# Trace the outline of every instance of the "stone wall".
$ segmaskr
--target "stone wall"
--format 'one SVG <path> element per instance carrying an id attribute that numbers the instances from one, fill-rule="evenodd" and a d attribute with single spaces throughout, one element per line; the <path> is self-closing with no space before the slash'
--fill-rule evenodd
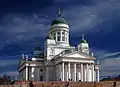
<path id="1" fill-rule="evenodd" d="M 95 83 L 92 83 L 88 82 L 90 83 L 85 82 L 87 83 L 83 82 L 85 83 L 81 82 L 63 82 L 52 81 L 48 82 L 31 82 L 33 83 L 31 87 L 120 87 L 120 81 L 115 81 L 117 82 L 111 81 L 104 81 L 97 83 L 99 82 Z M 29 85 L 28 82 L 16 82 L 15 84 L 11 85 L 0 85 L 0 87 L 30 87 L 30 83 Z"/>

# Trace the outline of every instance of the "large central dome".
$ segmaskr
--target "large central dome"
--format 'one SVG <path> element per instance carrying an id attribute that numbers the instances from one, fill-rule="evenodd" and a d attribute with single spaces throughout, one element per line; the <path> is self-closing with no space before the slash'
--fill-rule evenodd
<path id="1" fill-rule="evenodd" d="M 60 15 L 54 20 L 53 20 L 51 25 L 58 24 L 67 24 L 68 26 L 68 23 L 66 19 Z"/>
<path id="2" fill-rule="evenodd" d="M 55 20 L 53 20 L 51 25 L 58 24 L 67 24 L 68 26 L 68 24 L 67 20 L 63 17 L 62 16 L 60 11 L 60 7 L 59 9 L 58 16 Z"/>

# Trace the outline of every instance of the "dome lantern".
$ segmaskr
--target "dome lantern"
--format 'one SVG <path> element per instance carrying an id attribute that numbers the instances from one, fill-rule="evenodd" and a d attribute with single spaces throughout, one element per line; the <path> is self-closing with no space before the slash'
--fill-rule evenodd
<path id="1" fill-rule="evenodd" d="M 84 38 L 84 34 L 82 34 L 82 38 L 81 43 L 87 43 L 87 42 Z"/>

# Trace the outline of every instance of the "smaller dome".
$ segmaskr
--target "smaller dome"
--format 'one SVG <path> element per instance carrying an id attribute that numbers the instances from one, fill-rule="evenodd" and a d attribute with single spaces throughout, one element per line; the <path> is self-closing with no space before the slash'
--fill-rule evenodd
<path id="1" fill-rule="evenodd" d="M 40 51 L 41 50 L 40 47 L 37 47 L 33 50 L 37 50 Z"/>
<path id="2" fill-rule="evenodd" d="M 81 43 L 87 43 L 87 41 L 83 39 L 82 38 Z"/>
<path id="3" fill-rule="evenodd" d="M 84 38 L 84 34 L 82 34 L 82 39 L 80 43 L 87 43 L 87 42 Z"/>

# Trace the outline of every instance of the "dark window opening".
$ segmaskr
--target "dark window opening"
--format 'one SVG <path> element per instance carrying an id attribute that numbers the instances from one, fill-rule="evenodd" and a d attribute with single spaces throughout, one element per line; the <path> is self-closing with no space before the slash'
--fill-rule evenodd
<path id="1" fill-rule="evenodd" d="M 40 69 L 40 71 L 43 71 L 43 69 Z"/>
<path id="2" fill-rule="evenodd" d="M 40 79 L 40 81 L 43 81 L 43 76 L 41 74 Z"/>
<path id="3" fill-rule="evenodd" d="M 60 35 L 60 32 L 56 33 L 59 35 Z"/>
<path id="4" fill-rule="evenodd" d="M 60 36 L 58 36 L 58 41 L 60 41 Z"/>
<path id="5" fill-rule="evenodd" d="M 54 40 L 56 40 L 56 37 L 54 37 Z"/>
<path id="6" fill-rule="evenodd" d="M 62 35 L 65 35 L 65 32 L 62 32 Z"/>

